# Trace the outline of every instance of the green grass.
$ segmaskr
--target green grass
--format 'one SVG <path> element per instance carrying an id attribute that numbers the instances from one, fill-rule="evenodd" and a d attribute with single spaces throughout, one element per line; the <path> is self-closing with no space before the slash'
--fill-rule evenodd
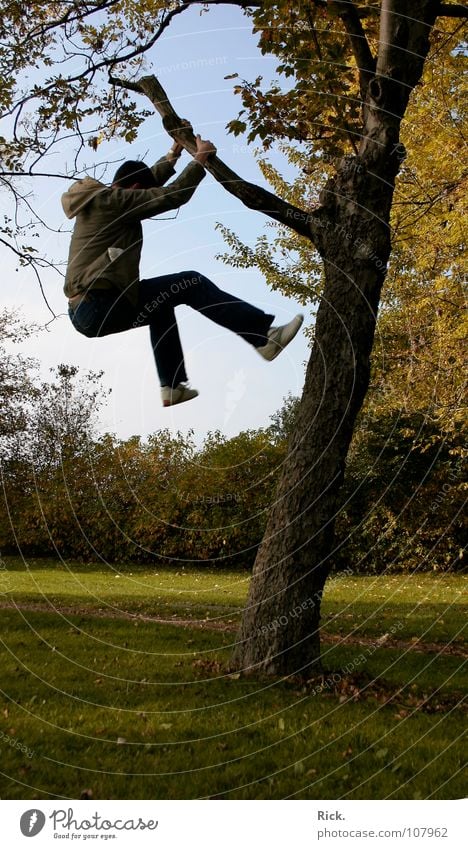
<path id="1" fill-rule="evenodd" d="M 334 632 L 369 636 L 382 635 L 397 626 L 396 636 L 400 639 L 417 639 L 447 643 L 461 639 L 466 632 L 467 612 L 467 577 L 427 574 L 405 576 L 395 575 L 380 577 L 365 577 L 339 578 L 331 581 L 329 589 L 325 588 L 323 610 L 323 627 Z"/>
<path id="2" fill-rule="evenodd" d="M 26 565 L 18 558 L 3 558 L 7 570 L 0 573 L 0 596 L 9 597 L 18 603 L 37 602 L 50 605 L 80 606 L 112 613 L 127 612 L 147 614 L 151 616 L 231 620 L 236 625 L 247 596 L 250 575 L 240 572 L 158 566 L 153 570 L 132 565 L 123 567 L 99 564 L 62 563 L 49 560 L 29 560 Z M 336 633 L 369 636 L 381 636 L 397 625 L 398 639 L 420 638 L 424 640 L 448 642 L 460 638 L 466 623 L 466 578 L 459 576 L 421 574 L 405 576 L 363 577 L 339 576 L 330 580 L 325 589 L 322 611 L 324 629 Z"/>
<path id="3" fill-rule="evenodd" d="M 52 604 L 50 611 L 2 609 L 0 723 L 0 798 L 77 798 L 89 788 L 95 798 L 329 798 L 459 798 L 463 795 L 461 739 L 464 716 L 458 704 L 467 682 L 462 657 L 434 651 L 416 652 L 408 648 L 416 635 L 428 641 L 460 643 L 460 628 L 467 615 L 461 603 L 462 578 L 423 576 L 380 578 L 341 578 L 331 582 L 324 601 L 325 630 L 357 638 L 380 637 L 401 621 L 396 637 L 408 645 L 369 648 L 350 643 L 324 644 L 324 665 L 337 672 L 335 684 L 317 692 L 318 680 L 305 687 L 296 682 L 229 677 L 227 666 L 234 633 L 80 613 L 80 608 L 142 612 L 165 616 L 237 619 L 247 590 L 247 576 L 237 573 L 160 569 L 159 574 L 133 567 L 116 579 L 110 567 L 69 565 L 69 569 L 49 561 L 30 562 L 27 569 L 19 560 L 7 559 L 0 581 L 0 601 L 9 598 L 20 606 L 39 601 Z M 350 677 L 341 677 L 337 670 L 354 667 Z M 60 606 L 76 610 L 62 616 Z"/>
<path id="4" fill-rule="evenodd" d="M 210 569 L 175 569 L 162 566 L 149 570 L 134 565 L 121 567 L 99 564 L 85 565 L 74 562 L 65 565 L 58 561 L 44 560 L 28 560 L 26 567 L 19 558 L 3 558 L 7 569 L 0 573 L 0 594 L 4 593 L 18 601 L 39 601 L 52 604 L 75 605 L 96 608 L 107 608 L 110 613 L 120 611 L 137 612 L 166 617 L 173 614 L 196 618 L 220 614 L 228 616 L 241 610 L 247 594 L 249 579 L 248 573 L 230 572 L 221 572 Z"/>

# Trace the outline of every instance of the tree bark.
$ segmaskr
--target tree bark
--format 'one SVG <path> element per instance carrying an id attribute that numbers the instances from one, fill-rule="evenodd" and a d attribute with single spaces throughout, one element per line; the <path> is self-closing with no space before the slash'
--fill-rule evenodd
<path id="1" fill-rule="evenodd" d="M 250 592 L 232 662 L 233 667 L 246 673 L 262 671 L 269 674 L 307 677 L 320 663 L 320 606 L 325 581 L 333 564 L 334 524 L 340 508 L 340 489 L 344 475 L 346 458 L 357 415 L 367 392 L 372 348 L 379 302 L 391 248 L 389 223 L 395 180 L 404 151 L 399 141 L 400 124 L 412 89 L 421 77 L 437 6 L 429 0 L 414 3 L 407 26 L 403 0 L 383 3 L 382 40 L 378 60 L 379 73 L 369 80 L 363 112 L 364 127 L 359 157 L 344 157 L 336 177 L 328 183 L 321 198 L 323 230 L 317 244 L 324 260 L 326 284 L 317 316 L 314 343 L 294 433 L 264 537 L 255 562 Z M 403 53 L 409 57 L 404 63 L 401 59 Z"/>
<path id="2" fill-rule="evenodd" d="M 326 284 L 316 320 L 315 342 L 307 370 L 297 423 L 263 541 L 256 558 L 249 597 L 233 659 L 234 666 L 247 672 L 256 669 L 269 673 L 307 676 L 320 659 L 319 627 L 321 598 L 325 581 L 333 563 L 333 535 L 346 458 L 357 416 L 368 387 L 371 354 L 379 299 L 390 248 L 388 215 L 393 187 L 388 185 L 384 199 L 379 181 L 364 171 L 347 174 L 344 168 L 335 183 L 335 215 L 323 234 Z M 387 215 L 377 217 L 373 212 L 377 193 L 379 212 L 386 207 Z"/>

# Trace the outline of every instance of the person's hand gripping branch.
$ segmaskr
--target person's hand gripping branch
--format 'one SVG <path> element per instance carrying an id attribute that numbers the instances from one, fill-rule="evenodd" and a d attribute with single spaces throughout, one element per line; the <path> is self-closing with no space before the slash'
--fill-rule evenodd
<path id="1" fill-rule="evenodd" d="M 216 154 L 217 150 L 216 146 L 212 142 L 208 140 L 202 140 L 200 134 L 195 135 L 196 147 L 196 152 L 193 156 L 195 161 L 199 162 L 200 164 L 204 166 L 207 160 L 211 155 Z"/>
<path id="2" fill-rule="evenodd" d="M 184 144 L 175 137 L 172 146 L 169 151 L 166 155 L 167 160 L 174 166 L 176 162 L 181 155 L 184 149 Z M 193 132 L 192 127 L 190 121 L 183 119 L 182 122 L 182 126 L 189 129 Z"/>
<path id="3" fill-rule="evenodd" d="M 180 151 L 185 148 L 193 157 L 195 161 L 204 166 L 210 156 L 217 153 L 217 148 L 211 141 L 202 139 L 199 133 L 194 136 L 196 147 L 195 153 L 193 150 L 193 141 L 189 144 L 183 134 L 179 135 L 175 132 L 171 132 L 174 142 L 170 152 L 174 151 L 174 156 L 178 156 Z M 189 120 L 182 119 L 180 129 L 188 129 L 193 135 L 193 128 Z"/>

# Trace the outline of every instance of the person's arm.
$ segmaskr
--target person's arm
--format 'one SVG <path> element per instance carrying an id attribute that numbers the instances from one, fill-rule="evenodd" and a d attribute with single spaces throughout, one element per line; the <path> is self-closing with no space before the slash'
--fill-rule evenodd
<path id="1" fill-rule="evenodd" d="M 183 146 L 176 141 L 174 141 L 172 146 L 168 152 L 165 157 L 167 161 L 175 166 L 182 153 L 184 149 Z"/>
<path id="2" fill-rule="evenodd" d="M 112 204 L 118 211 L 120 215 L 128 215 L 142 220 L 172 209 L 176 209 L 188 202 L 194 193 L 196 188 L 204 177 L 205 173 L 204 165 L 211 154 L 216 153 L 216 147 L 209 141 L 202 140 L 198 134 L 196 138 L 197 149 L 192 162 L 183 170 L 179 176 L 166 187 L 150 189 L 113 189 L 107 197 L 105 202 Z"/>
<path id="3" fill-rule="evenodd" d="M 175 141 L 170 150 L 151 167 L 151 170 L 159 187 L 163 186 L 167 181 L 175 172 L 175 165 L 183 149 Z M 179 153 L 179 148 L 181 148 Z"/>
<path id="4" fill-rule="evenodd" d="M 188 202 L 194 193 L 198 185 L 205 176 L 205 171 L 200 162 L 190 162 L 177 178 L 165 187 L 146 189 L 126 189 L 114 188 L 101 198 L 100 203 L 111 206 L 119 216 L 127 216 L 141 220 L 160 214 L 169 210 L 176 209 Z"/>
<path id="5" fill-rule="evenodd" d="M 175 172 L 175 167 L 184 149 L 183 145 L 176 140 L 175 140 L 167 154 L 161 158 L 153 165 L 151 169 L 159 187 L 162 186 Z M 190 127 L 191 126 L 189 121 L 184 120 L 183 124 Z"/>

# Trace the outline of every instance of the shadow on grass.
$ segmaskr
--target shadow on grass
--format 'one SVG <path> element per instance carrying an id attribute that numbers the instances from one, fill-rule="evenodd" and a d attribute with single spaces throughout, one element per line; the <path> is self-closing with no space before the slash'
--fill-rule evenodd
<path id="1" fill-rule="evenodd" d="M 3 777 L 0 784 L 2 798 L 80 798 L 85 792 L 97 798 L 353 798 L 453 798 L 462 796 L 461 752 L 455 744 L 463 730 L 463 714 L 457 706 L 461 672 L 459 659 L 401 653 L 381 647 L 346 676 L 342 670 L 359 659 L 356 648 L 332 646 L 326 654 L 325 667 L 343 677 L 318 691 L 316 679 L 305 686 L 293 681 L 239 678 L 226 674 L 232 634 L 85 616 L 71 617 L 69 624 L 49 614 L 3 610 L 0 614 L 2 625 L 2 662 L 1 747 Z M 435 710 L 423 710 L 429 696 Z"/>

